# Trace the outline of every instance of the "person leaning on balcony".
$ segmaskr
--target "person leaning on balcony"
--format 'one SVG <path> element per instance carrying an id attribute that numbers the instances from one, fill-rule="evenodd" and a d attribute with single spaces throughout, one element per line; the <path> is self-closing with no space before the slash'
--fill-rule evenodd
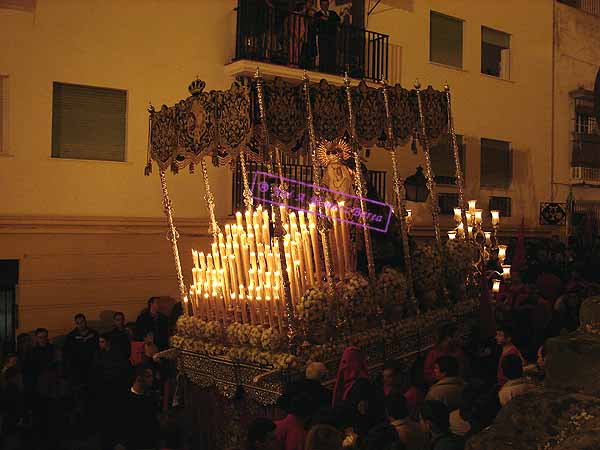
<path id="1" fill-rule="evenodd" d="M 320 0 L 320 10 L 314 15 L 317 22 L 318 30 L 318 39 L 319 63 L 320 71 L 328 73 L 335 73 L 337 64 L 337 33 L 341 20 L 338 14 L 334 11 L 329 11 L 329 0 Z"/>

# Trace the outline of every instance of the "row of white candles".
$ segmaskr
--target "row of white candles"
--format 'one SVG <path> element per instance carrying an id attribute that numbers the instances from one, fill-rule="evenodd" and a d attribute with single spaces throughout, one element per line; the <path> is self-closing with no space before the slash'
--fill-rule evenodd
<path id="1" fill-rule="evenodd" d="M 279 241 L 272 239 L 269 223 L 274 219 L 270 214 L 259 205 L 256 211 L 236 212 L 236 223 L 225 225 L 225 232 L 219 234 L 211 246 L 211 251 L 206 253 L 192 250 L 193 262 L 193 281 L 189 294 L 193 314 L 203 319 L 254 324 L 266 324 L 283 330 L 285 319 L 285 309 L 282 279 Z M 324 267 L 320 240 L 317 232 L 316 205 L 310 204 L 308 212 L 291 212 L 284 206 L 279 206 L 285 234 L 283 240 L 283 251 L 285 257 L 292 301 L 294 306 L 307 289 L 320 284 L 323 278 Z M 326 203 L 325 214 L 332 219 L 333 226 L 330 232 L 330 250 L 337 276 L 342 280 L 352 266 L 348 225 L 345 221 L 344 202 L 336 204 Z"/>

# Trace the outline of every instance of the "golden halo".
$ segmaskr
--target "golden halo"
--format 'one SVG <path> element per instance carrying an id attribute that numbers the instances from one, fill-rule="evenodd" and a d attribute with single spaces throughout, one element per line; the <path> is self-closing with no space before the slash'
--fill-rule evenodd
<path id="1" fill-rule="evenodd" d="M 316 152 L 317 161 L 319 165 L 325 167 L 334 162 L 342 162 L 350 158 L 352 155 L 350 146 L 344 138 L 338 138 L 338 139 L 331 141 L 324 139 L 320 141 L 317 147 Z"/>

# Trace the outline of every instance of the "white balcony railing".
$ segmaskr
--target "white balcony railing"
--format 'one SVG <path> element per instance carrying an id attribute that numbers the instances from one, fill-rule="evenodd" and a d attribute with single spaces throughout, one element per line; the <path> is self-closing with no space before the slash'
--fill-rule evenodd
<path id="1" fill-rule="evenodd" d="M 595 185 L 600 186 L 600 168 L 588 167 L 571 167 L 571 180 L 572 184 L 580 184 Z"/>

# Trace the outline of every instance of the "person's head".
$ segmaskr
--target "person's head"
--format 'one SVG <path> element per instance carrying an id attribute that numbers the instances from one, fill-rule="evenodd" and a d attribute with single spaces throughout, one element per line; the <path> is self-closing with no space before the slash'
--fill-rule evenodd
<path id="1" fill-rule="evenodd" d="M 144 343 L 149 344 L 154 344 L 154 335 L 153 331 L 148 331 L 144 336 Z"/>
<path id="2" fill-rule="evenodd" d="M 327 376 L 328 371 L 325 365 L 321 362 L 311 362 L 306 368 L 305 375 L 306 379 L 312 380 L 320 382 L 320 383 L 324 381 Z"/>
<path id="3" fill-rule="evenodd" d="M 123 313 L 121 312 L 115 312 L 113 315 L 113 320 L 114 326 L 118 329 L 123 329 L 125 324 L 125 317 Z"/>
<path id="4" fill-rule="evenodd" d="M 315 425 L 310 430 L 306 438 L 305 446 L 305 450 L 341 450 L 342 448 L 343 437 L 342 433 L 332 426 L 328 425 Z"/>
<path id="5" fill-rule="evenodd" d="M 5 358 L 4 363 L 4 367 L 16 367 L 18 364 L 18 358 L 16 354 L 14 353 L 8 353 Z"/>
<path id="6" fill-rule="evenodd" d="M 275 450 L 277 447 L 277 442 L 275 434 L 276 426 L 272 420 L 267 418 L 255 418 L 250 424 L 248 428 L 247 441 L 247 446 L 249 450 Z"/>
<path id="7" fill-rule="evenodd" d="M 49 343 L 48 336 L 48 330 L 44 328 L 37 328 L 35 332 L 35 342 L 37 346 L 41 347 L 45 347 Z"/>
<path id="8" fill-rule="evenodd" d="M 544 369 L 545 368 L 545 364 L 546 354 L 545 348 L 542 344 L 538 350 L 537 353 L 537 364 L 540 369 Z"/>
<path id="9" fill-rule="evenodd" d="M 445 324 L 438 329 L 437 344 L 438 346 L 445 349 L 450 347 L 455 339 L 456 333 L 456 327 L 452 324 Z"/>
<path id="10" fill-rule="evenodd" d="M 507 354 L 502 360 L 502 370 L 505 376 L 510 380 L 521 378 L 523 375 L 523 367 L 521 358 L 517 355 L 511 354 Z"/>
<path id="11" fill-rule="evenodd" d="M 423 403 L 420 412 L 420 426 L 424 432 L 433 433 L 443 433 L 449 430 L 449 413 L 445 404 L 440 401 L 434 400 L 428 400 Z"/>
<path id="12" fill-rule="evenodd" d="M 87 321 L 85 315 L 81 313 L 77 313 L 74 317 L 75 324 L 78 331 L 82 332 L 87 330 Z"/>
<path id="13" fill-rule="evenodd" d="M 159 305 L 158 303 L 159 297 L 151 297 L 148 301 L 147 303 L 149 312 L 152 314 L 157 314 L 158 312 Z"/>
<path id="14" fill-rule="evenodd" d="M 459 374 L 459 363 L 456 357 L 450 356 L 442 356 L 437 358 L 434 364 L 434 369 L 433 373 L 436 380 L 440 380 L 447 377 L 457 377 Z"/>
<path id="15" fill-rule="evenodd" d="M 327 12 L 329 9 L 329 0 L 320 0 L 320 6 L 323 11 Z"/>
<path id="16" fill-rule="evenodd" d="M 293 415 L 302 420 L 306 420 L 315 412 L 316 406 L 315 402 L 312 396 L 305 392 L 300 392 L 295 395 L 291 398 L 289 409 L 289 413 Z"/>
<path id="17" fill-rule="evenodd" d="M 401 373 L 399 365 L 397 361 L 389 361 L 384 364 L 384 368 L 382 374 L 383 382 L 384 386 L 389 387 L 401 384 L 399 378 Z"/>
<path id="18" fill-rule="evenodd" d="M 153 343 L 146 343 L 144 346 L 144 354 L 147 358 L 152 359 L 157 352 L 158 354 L 158 347 Z"/>
<path id="19" fill-rule="evenodd" d="M 503 325 L 498 327 L 496 331 L 496 341 L 498 345 L 503 346 L 512 344 L 512 340 L 513 336 L 512 328 L 507 325 Z"/>
<path id="20" fill-rule="evenodd" d="M 388 415 L 391 419 L 398 420 L 403 419 L 409 416 L 409 411 L 407 406 L 406 399 L 401 393 L 392 393 L 385 398 L 385 407 Z"/>
<path id="21" fill-rule="evenodd" d="M 99 340 L 99 347 L 101 351 L 106 351 L 110 350 L 111 346 L 111 341 L 110 336 L 108 333 L 104 333 L 100 335 Z"/>
<path id="22" fill-rule="evenodd" d="M 135 375 L 135 384 L 143 390 L 149 389 L 153 383 L 153 371 L 151 367 L 145 365 L 141 365 L 136 368 Z"/>

